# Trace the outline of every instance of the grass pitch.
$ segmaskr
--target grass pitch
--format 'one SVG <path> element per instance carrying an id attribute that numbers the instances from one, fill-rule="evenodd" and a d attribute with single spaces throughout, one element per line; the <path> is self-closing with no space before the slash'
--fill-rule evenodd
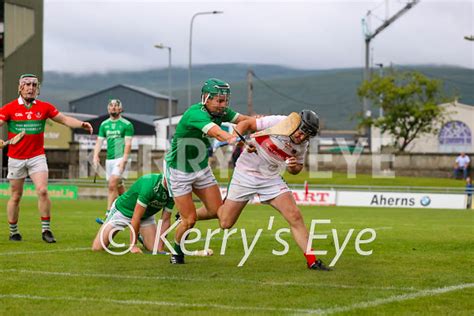
<path id="1" fill-rule="evenodd" d="M 216 254 L 211 257 L 187 257 L 187 264 L 178 266 L 170 265 L 168 256 L 136 255 L 113 256 L 106 253 L 94 253 L 88 250 L 99 227 L 93 220 L 103 212 L 105 201 L 82 200 L 71 202 L 53 201 L 52 227 L 58 241 L 56 244 L 46 244 L 41 239 L 39 218 L 34 200 L 23 200 L 19 226 L 24 239 L 21 243 L 8 241 L 8 227 L 5 220 L 0 231 L 0 314 L 155 314 L 159 313 L 174 314 L 298 314 L 303 313 L 326 314 L 471 314 L 474 309 L 474 232 L 474 215 L 473 211 L 323 207 L 301 207 L 308 227 L 311 219 L 331 219 L 331 224 L 317 226 L 317 233 L 328 233 L 328 239 L 313 241 L 315 250 L 327 250 L 328 254 L 320 257 L 328 264 L 335 255 L 334 245 L 331 229 L 337 229 L 340 245 L 350 228 L 356 229 L 333 272 L 310 271 L 305 268 L 305 260 L 289 235 L 281 235 L 290 245 L 290 252 L 283 256 L 274 256 L 271 251 L 284 248 L 274 239 L 276 229 L 287 226 L 281 216 L 268 206 L 248 206 L 235 227 L 245 229 L 248 237 L 254 236 L 258 229 L 264 229 L 244 267 L 236 267 L 244 254 L 242 239 L 234 236 L 228 240 L 225 255 L 219 255 L 223 233 L 212 239 L 211 246 Z M 373 250 L 372 256 L 361 256 L 355 251 L 354 240 L 359 230 L 369 227 L 375 229 L 377 236 L 374 242 L 360 246 L 365 250 Z M 207 228 L 217 228 L 217 221 L 206 221 L 197 226 L 205 237 Z M 274 228 L 267 230 L 270 216 L 275 216 Z M 194 249 L 204 248 L 204 241 L 192 245 Z M 123 233 L 119 240 L 126 241 L 129 234 Z"/>

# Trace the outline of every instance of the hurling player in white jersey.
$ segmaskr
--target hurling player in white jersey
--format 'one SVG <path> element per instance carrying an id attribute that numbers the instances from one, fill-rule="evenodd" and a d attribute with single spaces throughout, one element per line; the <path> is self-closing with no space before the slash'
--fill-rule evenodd
<path id="1" fill-rule="evenodd" d="M 292 174 L 297 174 L 302 170 L 306 151 L 309 143 L 309 139 L 317 135 L 319 131 L 319 118 L 315 112 L 308 110 L 304 110 L 300 113 L 301 123 L 297 130 L 290 136 L 273 136 L 269 135 L 257 137 L 249 143 L 248 150 L 244 150 L 237 161 L 224 204 L 218 210 L 217 214 L 213 214 L 202 208 L 198 210 L 198 219 L 208 219 L 218 217 L 220 225 L 223 229 L 230 228 L 234 225 L 247 203 L 257 194 L 261 202 L 270 205 L 280 212 L 289 224 L 294 238 L 296 242 L 303 252 L 309 269 L 329 271 L 322 261 L 316 258 L 315 255 L 306 253 L 309 234 L 300 211 L 289 188 L 280 175 L 285 170 Z M 237 124 L 236 129 L 240 131 L 251 130 L 255 131 L 262 130 L 275 125 L 287 117 L 285 116 L 267 116 L 260 118 L 256 118 Z"/>

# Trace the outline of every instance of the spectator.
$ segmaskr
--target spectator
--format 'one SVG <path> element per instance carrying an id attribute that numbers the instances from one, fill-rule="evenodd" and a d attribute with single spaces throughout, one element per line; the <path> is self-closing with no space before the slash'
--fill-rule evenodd
<path id="1" fill-rule="evenodd" d="M 457 157 L 455 161 L 454 174 L 454 178 L 456 179 L 458 178 L 460 173 L 462 172 L 463 178 L 465 180 L 468 176 L 469 166 L 470 162 L 470 158 L 463 152 L 462 151 L 458 157 Z"/>

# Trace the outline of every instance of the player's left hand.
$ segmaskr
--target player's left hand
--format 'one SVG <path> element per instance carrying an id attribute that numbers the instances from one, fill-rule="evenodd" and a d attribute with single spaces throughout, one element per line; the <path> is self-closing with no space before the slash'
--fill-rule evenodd
<path id="1" fill-rule="evenodd" d="M 89 134 L 92 134 L 93 132 L 93 128 L 91 124 L 87 122 L 82 122 L 81 127 L 83 129 L 89 132 Z"/>
<path id="2" fill-rule="evenodd" d="M 292 168 L 297 166 L 298 164 L 296 157 L 291 157 L 289 158 L 285 161 L 287 166 L 287 167 Z"/>
<path id="3" fill-rule="evenodd" d="M 134 254 L 139 254 L 143 253 L 142 250 L 135 245 L 131 248 L 130 252 Z"/>
<path id="4" fill-rule="evenodd" d="M 247 152 L 251 153 L 255 153 L 258 154 L 256 146 L 254 144 L 248 143 L 250 144 L 247 144 L 246 148 Z"/>
<path id="5" fill-rule="evenodd" d="M 5 142 L 4 141 L 0 139 L 0 149 L 4 148 L 5 145 L 4 144 Z"/>

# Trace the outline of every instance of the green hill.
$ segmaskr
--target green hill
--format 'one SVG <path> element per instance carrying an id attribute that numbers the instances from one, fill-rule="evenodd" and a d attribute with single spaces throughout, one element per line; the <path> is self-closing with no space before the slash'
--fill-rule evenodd
<path id="1" fill-rule="evenodd" d="M 259 113 L 276 114 L 285 114 L 307 108 L 316 110 L 321 116 L 326 128 L 337 129 L 353 129 L 357 123 L 352 119 L 361 109 L 361 103 L 356 94 L 357 88 L 363 79 L 363 68 L 320 70 L 303 70 L 270 65 L 221 64 L 219 65 L 196 65 L 193 69 L 193 101 L 198 102 L 200 84 L 209 77 L 218 77 L 230 82 L 232 87 L 232 107 L 243 113 L 247 113 L 247 86 L 246 81 L 247 71 L 250 67 L 258 78 L 254 78 L 254 110 Z M 120 83 L 144 87 L 167 95 L 167 68 L 136 72 L 115 72 L 104 74 L 77 75 L 49 72 L 45 72 L 41 98 L 48 100 L 55 104 L 62 110 L 68 110 L 68 101 Z M 470 69 L 445 66 L 396 66 L 397 69 L 419 71 L 431 78 L 441 79 L 444 83 L 446 93 L 451 96 L 459 96 L 461 102 L 474 105 L 474 71 Z M 172 68 L 173 96 L 179 99 L 178 107 L 181 112 L 187 108 L 187 68 Z"/>

